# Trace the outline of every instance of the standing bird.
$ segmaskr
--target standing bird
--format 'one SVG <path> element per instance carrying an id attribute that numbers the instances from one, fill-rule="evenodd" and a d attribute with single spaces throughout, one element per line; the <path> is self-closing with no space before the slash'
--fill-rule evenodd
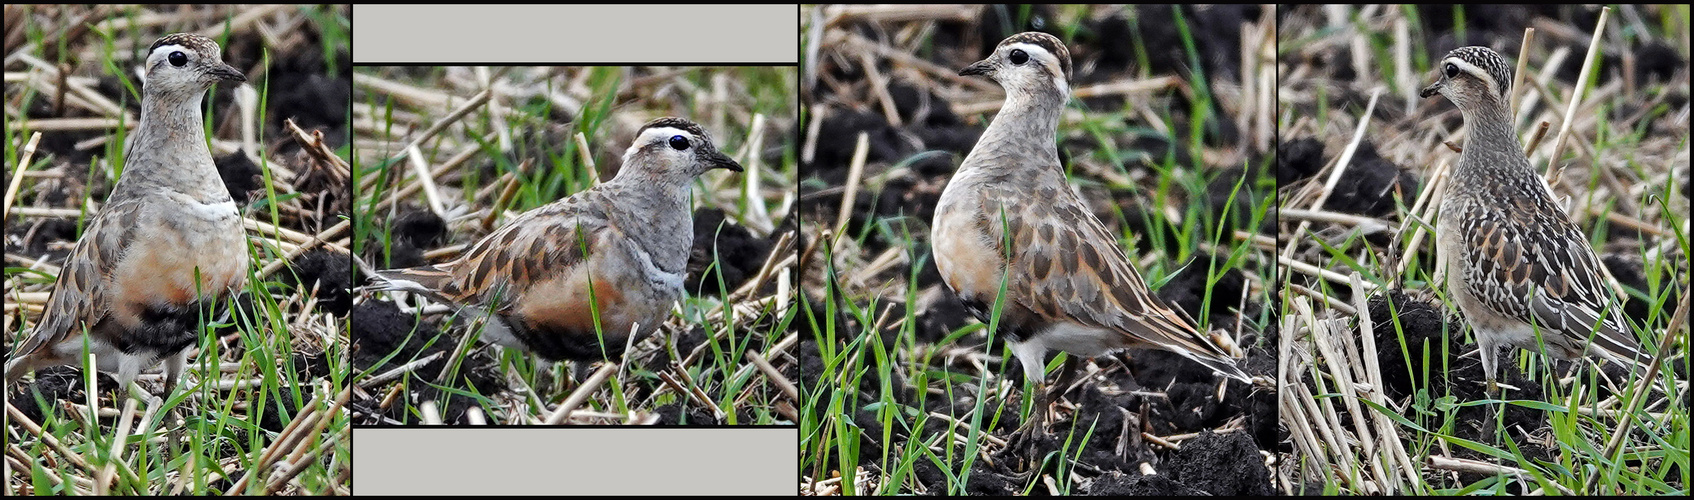
<path id="1" fill-rule="evenodd" d="M 1057 154 L 1056 133 L 1061 112 L 1070 92 L 1071 62 L 1067 48 L 1056 38 L 1045 33 L 1025 32 L 1003 40 L 992 55 L 961 70 L 960 75 L 984 75 L 1004 86 L 1007 100 L 944 189 L 933 219 L 931 241 L 936 263 L 944 282 L 978 319 L 988 323 L 1003 281 L 1006 290 L 999 322 L 1029 381 L 1039 387 L 1044 380 L 1044 355 L 1051 349 L 1073 354 L 1061 371 L 1061 377 L 1073 372 L 1078 356 L 1099 356 L 1135 347 L 1169 350 L 1237 380 L 1251 381 L 1226 352 L 1195 329 L 1191 320 L 1154 297 L 1116 240 L 1069 187 Z M 1034 415 L 1023 431 L 1045 432 L 1043 423 L 1051 395 L 1040 390 Z"/>
<path id="2" fill-rule="evenodd" d="M 447 263 L 379 272 L 371 289 L 417 292 L 481 318 L 491 312 L 495 321 L 487 321 L 483 339 L 536 354 L 550 361 L 611 359 L 621 355 L 627 342 L 641 339 L 655 330 L 681 296 L 693 235 L 689 187 L 694 178 L 716 167 L 741 172 L 742 166 L 716 149 L 709 134 L 694 122 L 680 118 L 659 118 L 644 125 L 625 154 L 622 168 L 612 180 L 524 213 L 477 242 L 462 257 Z"/>
<path id="3" fill-rule="evenodd" d="M 92 219 L 62 267 L 41 321 L 28 339 L 19 344 L 6 361 L 7 385 L 35 369 L 80 363 L 85 345 L 96 357 L 98 370 L 113 372 L 125 391 L 142 370 L 164 361 L 166 397 L 170 394 L 186 365 L 187 349 L 197 343 L 201 316 L 246 282 L 250 248 L 237 208 L 214 165 L 203 127 L 202 100 L 209 87 L 223 81 L 245 82 L 245 75 L 222 61 L 220 47 L 210 38 L 192 34 L 171 34 L 153 42 L 145 62 L 140 121 L 133 130 L 122 175 L 102 210 Z"/>
<path id="4" fill-rule="evenodd" d="M 1555 203 L 1547 184 L 1538 176 L 1522 150 L 1507 101 L 1513 69 L 1495 50 L 1471 45 L 1450 51 L 1439 63 L 1440 78 L 1419 93 L 1424 99 L 1440 93 L 1457 106 L 1469 131 L 1440 205 L 1436 234 L 1439 265 L 1446 270 L 1448 292 L 1475 332 L 1490 393 L 1497 389 L 1495 372 L 1499 345 L 1532 350 L 1564 360 L 1585 355 L 1606 356 L 1622 363 L 1644 364 L 1645 356 L 1602 276 L 1601 265 L 1584 234 Z"/>

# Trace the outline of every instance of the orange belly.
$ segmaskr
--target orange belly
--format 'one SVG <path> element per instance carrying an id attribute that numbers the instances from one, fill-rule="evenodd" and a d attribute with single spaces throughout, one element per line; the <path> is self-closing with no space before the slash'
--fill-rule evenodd
<path id="1" fill-rule="evenodd" d="M 244 233 L 186 235 L 169 230 L 150 233 L 136 239 L 124 253 L 122 259 L 107 277 L 106 284 L 115 306 L 133 313 L 116 318 L 137 318 L 146 309 L 169 309 L 186 307 L 204 299 L 218 299 L 246 282 L 249 259 Z"/>

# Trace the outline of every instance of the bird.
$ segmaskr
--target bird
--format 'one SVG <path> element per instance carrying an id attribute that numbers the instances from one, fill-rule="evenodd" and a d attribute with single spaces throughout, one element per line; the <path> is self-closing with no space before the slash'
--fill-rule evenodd
<path id="1" fill-rule="evenodd" d="M 931 250 L 943 282 L 978 319 L 988 324 L 1004 281 L 1004 294 L 998 323 L 1030 384 L 1040 387 L 1045 379 L 1044 356 L 1054 349 L 1072 354 L 1059 374 L 1066 377 L 1075 370 L 1076 356 L 1096 357 L 1138 347 L 1171 351 L 1233 379 L 1251 381 L 1226 351 L 1196 329 L 1191 319 L 1154 296 L 1115 238 L 1068 186 L 1055 143 L 1060 114 L 1069 96 L 1072 67 L 1068 49 L 1059 39 L 1046 33 L 1028 32 L 1007 37 L 987 58 L 964 67 L 960 76 L 984 75 L 1005 87 L 1005 103 L 945 186 L 931 223 Z M 1051 396 L 1039 389 L 1036 411 L 1016 437 L 1044 431 L 1042 424 Z"/>
<path id="2" fill-rule="evenodd" d="M 245 285 L 249 275 L 250 248 L 237 206 L 215 167 L 204 130 L 202 101 L 206 91 L 219 82 L 246 82 L 245 74 L 222 61 L 219 44 L 202 35 L 178 33 L 165 36 L 152 43 L 145 61 L 140 118 L 129 139 L 121 175 L 102 209 L 92 218 L 58 274 L 43 315 L 30 336 L 18 344 L 6 361 L 7 386 L 28 373 L 45 367 L 82 364 L 84 348 L 95 355 L 99 371 L 114 372 L 124 394 L 142 370 L 164 362 L 165 396 L 169 397 L 186 366 L 187 349 L 199 342 L 200 317 Z"/>
<path id="3" fill-rule="evenodd" d="M 651 334 L 669 315 L 673 304 L 682 296 L 686 267 L 693 241 L 690 183 L 698 176 L 715 168 L 743 172 L 743 166 L 717 149 L 708 131 L 685 118 L 663 117 L 644 124 L 625 153 L 621 170 L 609 181 L 523 213 L 472 245 L 461 257 L 446 263 L 376 272 L 369 290 L 414 292 L 453 307 L 484 326 L 480 335 L 483 340 L 534 354 L 548 361 L 595 361 L 620 357 L 626 344 Z"/>
<path id="4" fill-rule="evenodd" d="M 1468 45 L 1450 51 L 1439 61 L 1437 80 L 1419 93 L 1423 99 L 1442 94 L 1458 108 L 1469 131 L 1440 203 L 1435 232 L 1438 266 L 1445 269 L 1446 287 L 1476 336 L 1489 392 L 1495 392 L 1498 346 L 1528 349 L 1568 361 L 1585 355 L 1605 357 L 1624 364 L 1643 365 L 1644 353 L 1604 279 L 1601 264 L 1585 235 L 1556 204 L 1549 187 L 1534 170 L 1520 145 L 1508 101 L 1513 69 L 1494 49 Z"/>

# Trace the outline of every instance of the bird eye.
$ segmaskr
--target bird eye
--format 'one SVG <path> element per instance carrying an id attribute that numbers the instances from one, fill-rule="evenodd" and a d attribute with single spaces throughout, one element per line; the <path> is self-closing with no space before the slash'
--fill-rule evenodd
<path id="1" fill-rule="evenodd" d="M 1020 49 L 1014 49 L 1009 55 L 1009 59 L 1015 64 L 1020 65 L 1028 61 L 1028 54 Z"/>
<path id="2" fill-rule="evenodd" d="M 690 146 L 688 141 L 683 135 L 675 135 L 669 139 L 669 145 L 676 150 L 685 150 Z"/>
<path id="3" fill-rule="evenodd" d="M 1445 64 L 1445 73 L 1448 78 L 1453 78 L 1457 76 L 1459 72 L 1459 68 L 1455 65 L 1451 63 Z"/>
<path id="4" fill-rule="evenodd" d="M 181 67 L 187 64 L 188 60 L 185 54 L 180 51 L 175 51 L 168 55 L 168 61 L 174 66 Z"/>

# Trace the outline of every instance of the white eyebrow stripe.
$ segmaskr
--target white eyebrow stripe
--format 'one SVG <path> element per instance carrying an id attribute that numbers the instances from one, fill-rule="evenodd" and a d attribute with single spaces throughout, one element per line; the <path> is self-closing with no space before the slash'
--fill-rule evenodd
<path id="1" fill-rule="evenodd" d="M 168 44 L 166 45 L 162 45 L 156 48 L 151 52 L 150 57 L 164 53 L 167 53 L 175 51 L 181 51 L 187 53 L 193 51 L 184 45 L 176 44 Z"/>
<path id="2" fill-rule="evenodd" d="M 1444 63 L 1456 65 L 1462 71 L 1477 77 L 1487 84 L 1491 93 L 1499 96 L 1498 82 L 1494 82 L 1494 77 L 1487 71 L 1458 57 L 1450 57 L 1444 60 Z"/>
<path id="3" fill-rule="evenodd" d="M 167 60 L 170 53 L 180 51 L 186 54 L 193 52 L 192 49 L 180 44 L 167 44 L 154 48 L 145 61 L 145 66 L 139 71 L 145 79 L 145 74 L 155 66 Z"/>
<path id="4" fill-rule="evenodd" d="M 1013 43 L 1009 47 L 1023 50 L 1031 55 L 1031 58 L 1040 60 L 1044 66 L 1051 70 L 1056 74 L 1063 76 L 1063 69 L 1058 67 L 1058 62 L 1057 58 L 1052 52 L 1041 46 L 1027 43 Z M 1044 57 L 1036 57 L 1037 53 Z"/>
<path id="5" fill-rule="evenodd" d="M 1033 59 L 1039 60 L 1043 66 L 1053 75 L 1054 84 L 1064 95 L 1069 96 L 1069 89 L 1066 82 L 1063 68 L 1059 67 L 1059 61 L 1053 53 L 1042 46 L 1028 43 L 1019 42 L 1009 45 L 1009 47 L 1024 50 Z M 1044 57 L 1036 57 L 1037 53 Z"/>
<path id="6" fill-rule="evenodd" d="M 1044 47 L 1034 44 L 1022 42 L 1017 42 L 1010 45 L 1010 47 L 1024 50 L 1027 52 L 1039 52 L 1050 56 L 1053 54 Z"/>
<path id="7" fill-rule="evenodd" d="M 626 159 L 637 151 L 644 145 L 662 139 L 667 140 L 671 137 L 677 135 L 681 135 L 689 139 L 691 144 L 696 143 L 694 135 L 685 130 L 672 127 L 654 127 L 643 130 L 641 133 L 626 151 L 625 155 Z"/>
<path id="8" fill-rule="evenodd" d="M 695 137 L 688 131 L 671 127 L 654 127 L 644 130 L 634 143 L 639 144 L 643 144 L 648 142 L 654 138 L 662 138 L 667 139 L 672 136 L 681 135 L 691 140 Z"/>

